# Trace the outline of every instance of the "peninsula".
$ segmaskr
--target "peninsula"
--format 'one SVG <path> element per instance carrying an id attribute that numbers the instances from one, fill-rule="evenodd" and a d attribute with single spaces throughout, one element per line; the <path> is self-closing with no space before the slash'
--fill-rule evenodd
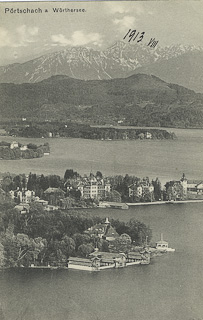
<path id="1" fill-rule="evenodd" d="M 44 143 L 44 145 L 37 146 L 37 145 L 30 143 L 26 145 L 24 145 L 20 143 L 15 141 L 11 142 L 1 141 L 0 144 L 0 160 L 7 160 L 26 159 L 39 158 L 44 156 L 45 155 L 49 155 L 50 151 L 50 148 L 48 143 Z"/>
<path id="2" fill-rule="evenodd" d="M 18 137 L 35 138 L 80 138 L 84 139 L 105 140 L 109 141 L 112 140 L 154 140 L 175 139 L 176 135 L 172 132 L 170 132 L 164 129 L 148 128 L 125 128 L 121 126 L 114 127 L 110 125 L 106 127 L 94 126 L 84 123 L 80 123 L 68 121 L 49 121 L 39 122 L 37 121 L 33 122 L 28 121 L 25 117 L 25 119 L 18 121 L 11 122 L 1 123 L 1 127 L 4 128 L 7 135 Z"/>

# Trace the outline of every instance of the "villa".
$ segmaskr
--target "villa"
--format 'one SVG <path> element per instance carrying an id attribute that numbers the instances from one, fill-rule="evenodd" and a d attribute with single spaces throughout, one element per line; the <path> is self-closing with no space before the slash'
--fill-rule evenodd
<path id="1" fill-rule="evenodd" d="M 146 179 L 141 180 L 143 181 L 137 181 L 129 186 L 128 188 L 129 192 L 129 197 L 133 199 L 136 197 L 141 197 L 148 193 L 151 195 L 151 199 L 153 196 L 154 190 L 154 186 Z"/>
<path id="2" fill-rule="evenodd" d="M 85 233 L 89 234 L 91 236 L 96 235 L 100 238 L 106 240 L 110 242 L 115 240 L 115 239 L 119 237 L 119 235 L 116 231 L 111 225 L 111 224 L 108 219 L 107 217 L 104 223 L 97 224 L 89 228 Z"/>

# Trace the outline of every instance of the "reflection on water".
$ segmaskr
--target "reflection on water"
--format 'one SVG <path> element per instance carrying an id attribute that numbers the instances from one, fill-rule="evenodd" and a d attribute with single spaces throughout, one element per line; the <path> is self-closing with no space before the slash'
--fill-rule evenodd
<path id="1" fill-rule="evenodd" d="M 203 224 L 203 204 L 193 204 L 153 206 L 138 207 L 127 210 L 107 209 L 89 210 L 90 214 L 113 218 L 126 221 L 133 217 L 144 222 L 153 229 L 153 241 L 158 240 L 162 231 L 170 246 L 176 248 L 176 252 L 167 254 L 153 259 L 151 265 L 141 266 L 133 266 L 122 269 L 108 270 L 93 273 L 70 270 L 8 270 L 0 273 L 0 299 L 4 316 L 3 320 L 82 320 L 121 320 L 125 319 L 130 320 L 196 320 L 203 319 L 203 290 L 203 254 L 202 250 L 203 236 L 202 230 Z"/>

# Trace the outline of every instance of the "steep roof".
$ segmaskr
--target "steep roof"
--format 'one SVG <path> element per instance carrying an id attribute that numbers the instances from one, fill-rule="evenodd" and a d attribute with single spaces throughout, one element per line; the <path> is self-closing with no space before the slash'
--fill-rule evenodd
<path id="1" fill-rule="evenodd" d="M 115 238 L 119 237 L 119 235 L 116 231 L 112 226 L 110 226 L 106 229 L 105 236 L 106 237 L 108 238 L 109 237 Z"/>
<path id="2" fill-rule="evenodd" d="M 58 193 L 66 193 L 60 188 L 54 188 L 50 187 L 44 191 L 45 194 Z"/>

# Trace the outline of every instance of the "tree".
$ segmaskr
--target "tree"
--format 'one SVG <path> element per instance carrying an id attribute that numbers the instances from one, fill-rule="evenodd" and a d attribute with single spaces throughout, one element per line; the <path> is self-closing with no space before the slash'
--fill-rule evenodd
<path id="1" fill-rule="evenodd" d="M 44 191 L 49 187 L 49 184 L 48 177 L 46 177 L 42 174 L 39 179 L 39 184 L 40 188 Z"/>
<path id="2" fill-rule="evenodd" d="M 111 223 L 111 225 L 115 228 L 117 233 L 120 235 L 124 233 L 127 233 L 128 235 L 129 228 L 125 223 L 125 222 L 120 221 L 117 219 L 118 220 L 113 220 L 112 218 Z"/>
<path id="3" fill-rule="evenodd" d="M 57 188 L 61 186 L 62 182 L 60 176 L 56 175 L 49 175 L 48 178 L 49 183 L 49 187 L 52 187 Z"/>
<path id="4" fill-rule="evenodd" d="M 15 218 L 15 233 L 23 233 L 28 234 L 29 237 L 34 238 L 41 237 L 45 237 L 48 232 L 47 230 L 49 226 L 49 221 L 48 219 L 46 220 L 47 215 L 42 206 L 43 205 L 34 202 L 30 204 L 30 209 L 27 213 L 22 215 L 18 212 Z"/>
<path id="5" fill-rule="evenodd" d="M 32 254 L 33 256 L 33 261 L 35 265 L 36 260 L 39 260 L 41 265 L 43 265 L 44 259 L 46 254 L 47 246 L 47 240 L 40 237 L 33 239 L 33 244 L 32 242 L 33 248 Z"/>
<path id="6" fill-rule="evenodd" d="M 13 184 L 13 180 L 11 176 L 10 175 L 11 174 L 6 175 L 3 179 L 2 184 L 1 182 L 2 188 L 5 192 L 10 192 L 8 191 L 12 190 Z"/>
<path id="7" fill-rule="evenodd" d="M 88 255 L 94 251 L 94 247 L 90 244 L 83 244 L 79 246 L 78 250 L 78 254 L 82 257 L 88 257 Z"/>
<path id="8" fill-rule="evenodd" d="M 102 173 L 99 171 L 97 171 L 96 174 L 96 178 L 101 180 L 103 177 Z"/>
<path id="9" fill-rule="evenodd" d="M 75 244 L 74 240 L 70 237 L 69 238 L 66 234 L 62 239 L 60 245 L 62 251 L 67 258 L 74 252 L 75 248 Z"/>
<path id="10" fill-rule="evenodd" d="M 2 243 L 4 247 L 5 252 L 6 264 L 7 266 L 12 267 L 23 265 L 28 265 L 32 262 L 32 258 L 30 254 L 32 251 L 32 240 L 25 234 L 18 234 L 15 236 L 12 231 L 12 230 L 8 229 L 7 230 L 2 238 Z"/>
<path id="11" fill-rule="evenodd" d="M 15 189 L 19 188 L 21 191 L 23 187 L 24 189 L 26 185 L 26 179 L 25 174 L 19 174 L 21 175 L 17 175 L 13 177 L 13 189 Z"/>
<path id="12" fill-rule="evenodd" d="M 126 252 L 130 249 L 132 241 L 131 237 L 127 234 L 125 233 L 123 234 L 118 238 L 114 241 L 114 247 L 116 251 L 121 252 Z"/>
<path id="13" fill-rule="evenodd" d="M 33 251 L 33 241 L 25 234 L 17 234 L 14 239 L 17 250 L 17 258 L 16 262 L 19 266 L 19 264 L 24 264 L 29 265 L 29 264 L 31 261 L 30 253 Z M 26 259 L 27 258 L 29 259 Z"/>
<path id="14" fill-rule="evenodd" d="M 80 175 L 76 172 L 72 170 L 74 169 L 67 169 L 65 172 L 64 176 L 64 180 L 76 178 L 78 178 L 76 177 Z"/>
<path id="15" fill-rule="evenodd" d="M 4 247 L 0 242 L 0 268 L 4 267 L 5 265 L 5 252 Z"/>
<path id="16" fill-rule="evenodd" d="M 30 143 L 28 144 L 27 145 L 28 150 L 29 149 L 36 150 L 37 149 L 37 145 Z"/>
<path id="17" fill-rule="evenodd" d="M 62 239 L 63 240 L 58 240 L 50 241 L 49 246 L 49 252 L 48 259 L 56 262 L 57 263 L 66 263 L 69 257 L 75 250 L 75 243 L 73 239 L 65 235 Z"/>
<path id="18" fill-rule="evenodd" d="M 130 236 L 133 242 L 137 245 L 143 245 L 146 241 L 146 236 L 149 242 L 150 241 L 152 237 L 152 233 L 151 229 L 144 224 L 132 218 L 127 224 L 127 225 L 129 228 L 128 233 Z"/>
<path id="19" fill-rule="evenodd" d="M 101 246 L 100 250 L 103 252 L 109 252 L 109 242 L 106 240 L 102 240 L 101 242 Z"/>
<path id="20" fill-rule="evenodd" d="M 81 191 L 76 189 L 72 189 L 69 191 L 69 195 L 77 200 L 80 200 L 81 196 Z"/>
<path id="21" fill-rule="evenodd" d="M 34 174 L 30 173 L 28 178 L 27 189 L 30 190 L 36 190 L 36 186 L 37 178 L 36 174 Z"/>
<path id="22" fill-rule="evenodd" d="M 158 200 L 162 199 L 162 194 L 161 183 L 157 177 L 155 181 L 152 180 L 152 184 L 154 187 L 154 197 L 156 201 L 160 201 Z"/>
<path id="23" fill-rule="evenodd" d="M 77 233 L 73 235 L 73 239 L 75 242 L 75 250 L 77 251 L 79 246 L 83 244 L 85 244 L 90 243 L 91 239 L 89 235 L 78 233 Z"/>

